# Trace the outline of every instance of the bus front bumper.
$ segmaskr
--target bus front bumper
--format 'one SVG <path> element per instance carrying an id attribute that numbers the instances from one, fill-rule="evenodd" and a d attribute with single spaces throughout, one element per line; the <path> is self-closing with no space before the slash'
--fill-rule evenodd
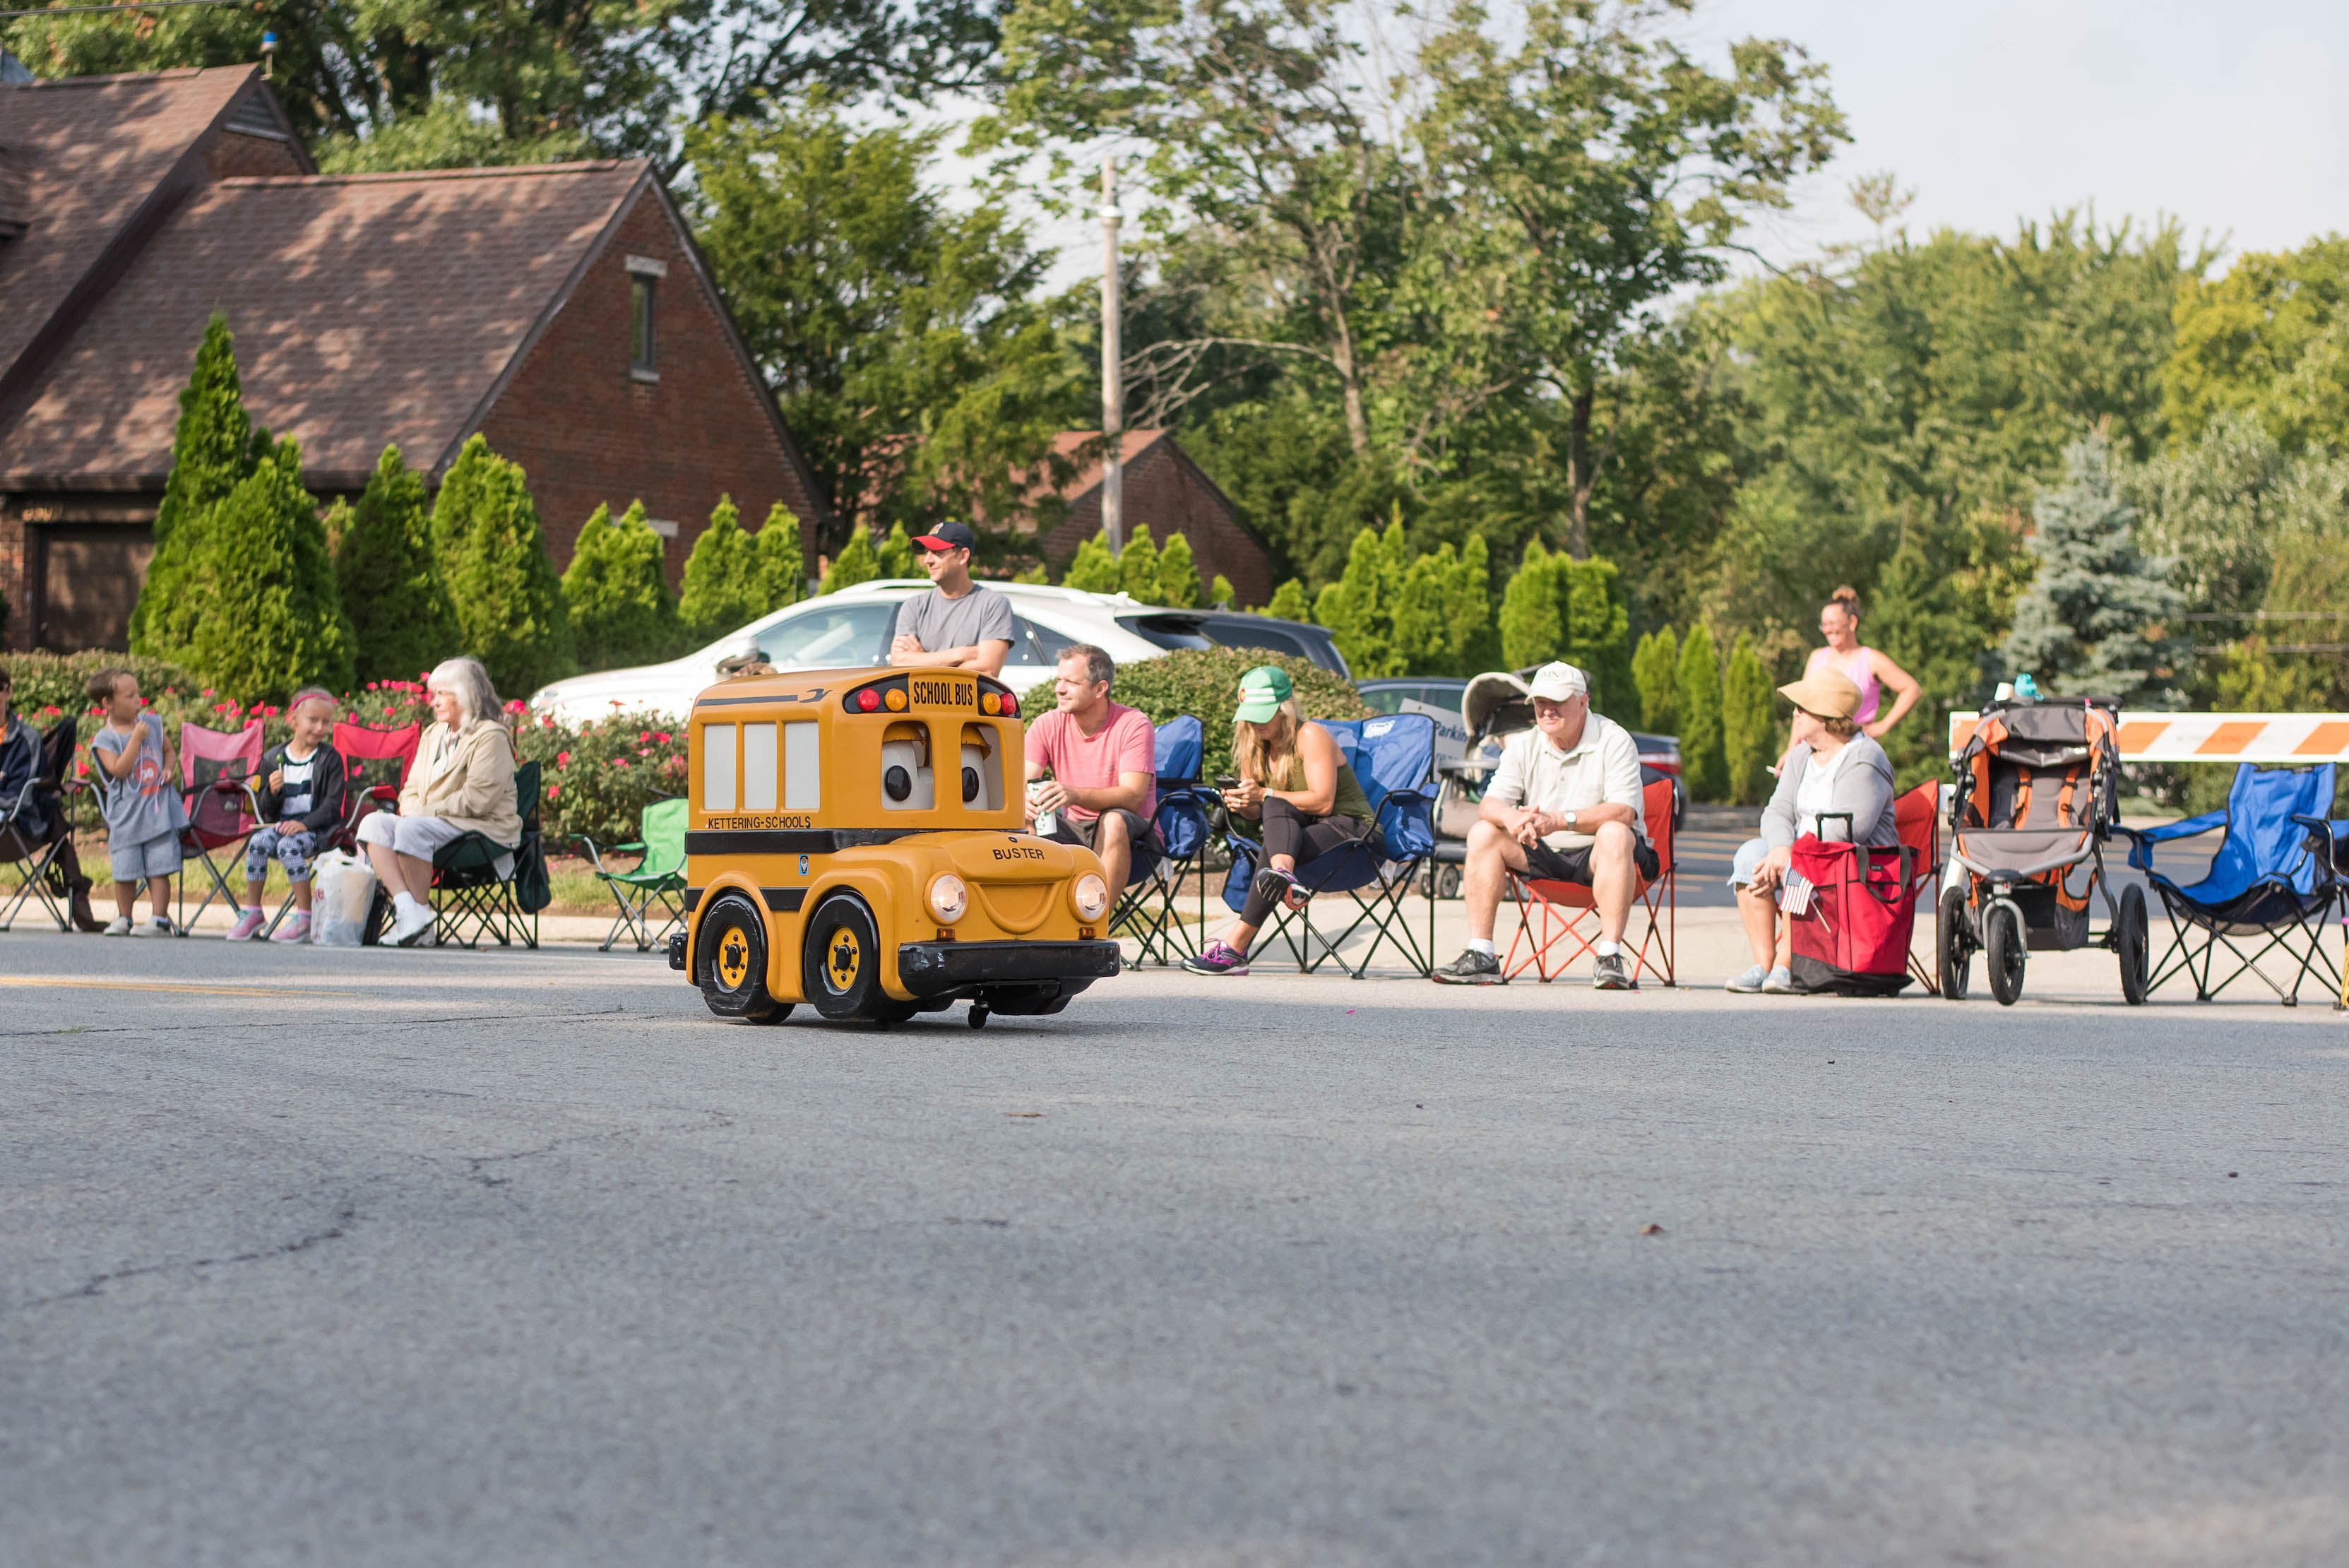
<path id="1" fill-rule="evenodd" d="M 898 981 L 910 996 L 919 999 L 990 992 L 999 987 L 1047 992 L 1050 997 L 1065 998 L 1087 988 L 1094 980 L 1117 974 L 1121 964 L 1121 946 L 1112 940 L 1061 941 L 919 942 L 901 944 L 897 950 Z"/>

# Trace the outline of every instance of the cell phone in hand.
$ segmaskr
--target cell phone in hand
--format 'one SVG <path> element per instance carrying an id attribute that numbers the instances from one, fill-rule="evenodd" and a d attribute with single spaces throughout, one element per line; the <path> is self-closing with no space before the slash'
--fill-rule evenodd
<path id="1" fill-rule="evenodd" d="M 1232 775 L 1218 775 L 1215 782 L 1218 790 L 1227 792 L 1235 790 L 1239 786 L 1238 777 Z"/>

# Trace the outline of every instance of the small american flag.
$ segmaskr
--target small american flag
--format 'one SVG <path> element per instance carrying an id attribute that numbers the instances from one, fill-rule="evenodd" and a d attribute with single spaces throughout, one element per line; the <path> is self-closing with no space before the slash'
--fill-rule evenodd
<path id="1" fill-rule="evenodd" d="M 1790 868 L 1784 874 L 1781 909 L 1789 916 L 1800 917 L 1808 914 L 1815 893 L 1814 886 L 1798 873 Z"/>

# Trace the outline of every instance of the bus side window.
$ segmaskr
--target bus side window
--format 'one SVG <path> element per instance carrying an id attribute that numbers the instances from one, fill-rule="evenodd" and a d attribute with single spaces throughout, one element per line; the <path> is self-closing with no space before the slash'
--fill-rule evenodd
<path id="1" fill-rule="evenodd" d="M 995 732 L 988 725 L 967 724 L 962 727 L 960 749 L 960 796 L 967 808 L 993 813 L 1002 806 L 1001 748 Z"/>
<path id="2" fill-rule="evenodd" d="M 935 786 L 928 727 L 910 721 L 889 723 L 884 733 L 882 750 L 883 808 L 889 810 L 928 810 L 934 808 Z"/>
<path id="3" fill-rule="evenodd" d="M 705 813 L 735 811 L 737 800 L 737 728 L 736 724 L 705 724 L 701 728 L 702 753 L 702 808 Z"/>
<path id="4" fill-rule="evenodd" d="M 821 775 L 818 723 L 811 720 L 785 723 L 782 727 L 783 742 L 784 808 L 796 811 L 816 811 L 821 807 Z"/>
<path id="5" fill-rule="evenodd" d="M 742 808 L 746 811 L 773 811 L 778 805 L 778 726 L 772 722 L 744 724 L 742 732 Z"/>

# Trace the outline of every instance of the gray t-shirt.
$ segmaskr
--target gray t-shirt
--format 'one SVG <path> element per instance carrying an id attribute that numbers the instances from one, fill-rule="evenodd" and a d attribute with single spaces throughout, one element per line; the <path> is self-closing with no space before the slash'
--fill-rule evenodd
<path id="1" fill-rule="evenodd" d="M 908 598 L 900 605 L 894 635 L 913 635 L 927 651 L 975 646 L 988 640 L 1017 641 L 1013 612 L 1006 597 L 975 584 L 969 592 L 955 599 L 936 589 Z"/>
<path id="2" fill-rule="evenodd" d="M 177 782 L 164 775 L 164 732 L 160 719 L 150 711 L 139 715 L 136 733 L 127 737 L 103 724 L 88 744 L 93 754 L 117 755 L 133 745 L 140 747 L 138 760 L 128 775 L 118 779 L 93 765 L 103 791 L 103 815 L 110 843 L 121 846 L 141 844 L 175 834 L 186 824 Z"/>

